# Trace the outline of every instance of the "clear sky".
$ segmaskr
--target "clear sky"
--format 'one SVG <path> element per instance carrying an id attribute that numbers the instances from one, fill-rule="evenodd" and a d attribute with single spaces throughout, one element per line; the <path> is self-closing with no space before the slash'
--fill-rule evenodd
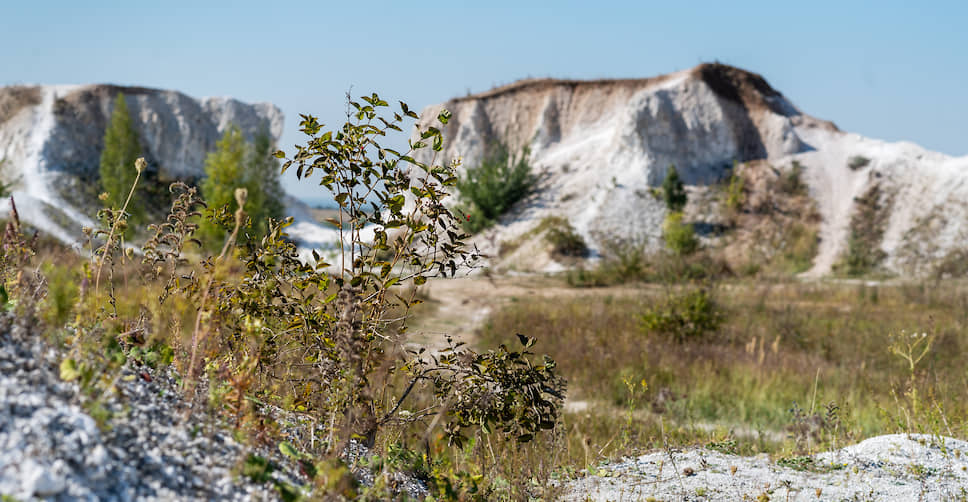
<path id="1" fill-rule="evenodd" d="M 289 152 L 301 139 L 297 129 L 299 112 L 317 114 L 328 126 L 342 123 L 345 92 L 352 87 L 355 94 L 376 92 L 389 101 L 401 99 L 416 108 L 526 77 L 589 78 L 649 77 L 716 60 L 759 73 L 807 114 L 834 121 L 842 129 L 881 139 L 908 140 L 951 155 L 968 155 L 968 28 L 968 2 L 822 1 L 707 2 L 587 1 L 386 2 L 374 0 L 349 2 L 183 1 L 144 2 L 0 1 L 0 85 L 27 83 L 112 83 L 174 89 L 195 96 L 232 96 L 245 101 L 268 101 L 277 104 L 288 115 L 281 147 Z M 287 188 L 302 197 L 313 196 L 318 187 L 285 181 Z"/>

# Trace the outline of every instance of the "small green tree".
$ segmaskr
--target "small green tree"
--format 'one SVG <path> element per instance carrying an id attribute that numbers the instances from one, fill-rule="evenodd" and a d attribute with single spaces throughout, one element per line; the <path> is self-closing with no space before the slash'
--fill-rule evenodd
<path id="1" fill-rule="evenodd" d="M 647 332 L 654 332 L 672 337 L 677 343 L 682 343 L 690 339 L 697 339 L 708 333 L 715 332 L 723 322 L 725 317 L 723 310 L 706 289 L 701 288 L 670 295 L 665 301 L 645 311 L 640 318 L 642 329 Z"/>
<path id="2" fill-rule="evenodd" d="M 282 199 L 283 192 L 277 176 L 278 162 L 273 156 L 272 145 L 268 134 L 257 135 L 253 144 L 247 143 L 239 127 L 229 127 L 216 145 L 216 149 L 207 156 L 205 162 L 205 178 L 201 187 L 203 196 L 215 213 L 230 215 L 231 211 L 219 213 L 224 207 L 233 203 L 235 188 L 245 188 L 248 194 L 245 210 L 252 225 L 245 231 L 251 238 L 258 239 L 265 235 L 268 219 L 281 219 L 284 211 Z M 218 223 L 219 217 L 214 222 L 206 219 L 201 223 L 198 234 L 202 241 L 213 248 L 220 246 L 226 235 L 226 229 Z"/>
<path id="3" fill-rule="evenodd" d="M 699 248 L 699 242 L 695 234 L 695 230 L 691 224 L 683 222 L 683 214 L 680 212 L 673 212 L 668 214 L 663 223 L 663 235 L 668 249 L 678 256 L 685 256 L 691 254 Z"/>
<path id="4" fill-rule="evenodd" d="M 670 165 L 668 169 L 667 174 L 663 182 L 663 196 L 668 210 L 672 212 L 681 212 L 685 207 L 687 200 L 687 195 L 685 191 L 684 186 L 674 165 Z"/>
<path id="5" fill-rule="evenodd" d="M 464 226 L 467 231 L 474 233 L 491 225 L 512 206 L 526 196 L 530 191 L 535 181 L 528 162 L 529 150 L 526 146 L 516 158 L 511 159 L 507 146 L 501 142 L 495 142 L 489 146 L 482 161 L 478 166 L 468 169 L 464 177 L 459 180 L 457 184 L 462 200 L 471 206 L 465 209 L 469 217 Z"/>
<path id="6" fill-rule="evenodd" d="M 101 188 L 108 196 L 102 201 L 106 207 L 119 208 L 123 205 L 137 173 L 132 167 L 137 158 L 144 156 L 138 135 L 134 127 L 124 95 L 120 92 L 116 98 L 110 120 L 104 136 L 104 146 L 100 159 L 100 176 Z M 143 204 L 133 197 L 127 209 L 129 225 L 133 225 L 144 221 L 145 211 Z"/>

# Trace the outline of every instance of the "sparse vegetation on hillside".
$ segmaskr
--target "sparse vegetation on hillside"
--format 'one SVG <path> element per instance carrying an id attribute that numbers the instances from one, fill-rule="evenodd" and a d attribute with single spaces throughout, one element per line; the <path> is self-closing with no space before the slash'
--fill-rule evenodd
<path id="1" fill-rule="evenodd" d="M 798 195 L 806 195 L 807 187 L 802 178 L 804 167 L 798 162 L 794 160 L 789 167 L 782 171 L 777 182 L 777 187 L 782 193 L 793 196 Z"/>
<path id="2" fill-rule="evenodd" d="M 720 252 L 733 268 L 751 276 L 788 276 L 804 272 L 810 268 L 819 246 L 818 236 L 820 219 L 815 202 L 809 195 L 801 178 L 803 169 L 797 163 L 784 170 L 777 170 L 762 162 L 735 165 L 729 184 L 722 186 L 721 219 L 730 222 L 730 229 L 724 240 L 724 248 Z"/>
<path id="3" fill-rule="evenodd" d="M 469 233 L 476 233 L 492 225 L 501 216 L 530 192 L 535 181 L 529 161 L 529 149 L 525 148 L 512 158 L 506 145 L 500 142 L 495 142 L 488 146 L 479 165 L 470 167 L 457 183 L 457 187 L 464 205 L 462 210 L 466 215 L 464 227 Z"/>
<path id="4" fill-rule="evenodd" d="M 9 196 L 17 180 L 11 180 L 7 171 L 8 163 L 6 158 L 0 158 L 0 198 L 4 198 Z"/>

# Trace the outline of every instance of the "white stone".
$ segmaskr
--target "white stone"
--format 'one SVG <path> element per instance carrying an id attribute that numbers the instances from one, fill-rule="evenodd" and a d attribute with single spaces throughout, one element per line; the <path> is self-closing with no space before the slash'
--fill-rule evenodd
<path id="1" fill-rule="evenodd" d="M 63 491 L 66 487 L 66 483 L 62 476 L 56 473 L 53 468 L 32 461 L 28 461 L 21 467 L 21 474 L 23 481 L 24 492 L 41 497 L 55 495 Z"/>

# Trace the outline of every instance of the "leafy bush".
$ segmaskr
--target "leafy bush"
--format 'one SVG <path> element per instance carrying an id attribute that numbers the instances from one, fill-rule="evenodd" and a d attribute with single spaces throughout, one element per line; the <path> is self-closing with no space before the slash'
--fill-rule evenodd
<path id="1" fill-rule="evenodd" d="M 809 227 L 802 223 L 794 223 L 784 233 L 784 240 L 781 246 L 781 252 L 779 256 L 779 263 L 791 274 L 798 274 L 806 271 L 811 267 L 819 246 L 819 240 L 817 230 Z"/>
<path id="2" fill-rule="evenodd" d="M 99 228 L 84 228 L 90 250 L 69 342 L 73 349 L 60 367 L 65 378 L 78 381 L 95 406 L 117 378 L 126 358 L 161 363 L 172 360 L 181 374 L 184 394 L 195 404 L 204 403 L 233 419 L 236 425 L 265 423 L 252 403 L 268 403 L 309 414 L 317 424 L 326 424 L 326 440 L 316 441 L 314 455 L 335 460 L 353 439 L 372 447 L 379 435 L 416 447 L 438 437 L 456 448 L 487 436 L 487 444 L 520 446 L 556 428 L 565 388 L 553 360 L 530 353 L 536 339 L 518 334 L 520 345 L 478 352 L 448 338 L 435 351 L 411 350 L 405 327 L 419 287 L 432 277 L 448 277 L 475 263 L 477 255 L 465 248 L 461 222 L 445 203 L 458 165 L 427 165 L 414 160 L 413 150 L 430 147 L 440 151 L 442 139 L 439 127 L 425 128 L 409 152 L 399 152 L 379 145 L 380 138 L 417 114 L 401 102 L 398 113 L 383 112 L 389 105 L 375 94 L 348 103 L 353 113 L 339 129 L 326 132 L 315 117 L 304 115 L 299 127 L 309 138 L 284 165 L 301 179 L 320 176 L 319 185 L 332 193 L 344 225 L 343 241 L 332 258 L 314 253 L 314 263 L 305 263 L 284 232 L 293 220 L 269 221 L 263 240 L 243 238 L 252 197 L 246 187 L 233 187 L 234 212 L 224 206 L 208 215 L 229 231 L 219 254 L 208 256 L 187 252 L 197 239 L 204 202 L 196 189 L 177 182 L 169 187 L 175 198 L 166 222 L 152 226 L 140 260 L 120 242 L 128 217 L 125 206 L 102 210 Z M 30 275 L 21 272 L 31 255 L 18 229 L 7 231 L 0 262 L 1 293 L 20 292 Z M 224 137 L 220 166 L 238 167 L 247 154 L 235 131 Z M 48 318 L 68 318 L 59 306 L 74 299 L 72 288 L 58 286 Z M 135 188 L 146 163 L 139 158 L 133 170 Z M 253 425 L 253 433 L 272 434 L 271 426 Z M 451 116 L 445 110 L 437 118 L 445 124 Z M 159 338 L 171 347 L 154 343 Z"/>
<path id="3" fill-rule="evenodd" d="M 641 316 L 641 326 L 645 331 L 658 333 L 672 337 L 676 341 L 681 343 L 689 339 L 698 338 L 717 329 L 723 321 L 724 315 L 717 303 L 712 299 L 706 289 L 696 289 L 677 295 L 671 296 L 663 303 L 647 310 Z"/>
<path id="4" fill-rule="evenodd" d="M 576 270 L 568 272 L 567 281 L 569 285 L 577 287 L 598 287 L 637 281 L 645 281 L 648 277 L 649 269 L 645 242 L 639 241 L 607 241 L 601 243 L 602 258 L 595 268 L 587 270 L 580 265 Z"/>
<path id="5" fill-rule="evenodd" d="M 662 185 L 663 189 L 663 195 L 667 209 L 671 212 L 681 212 L 684 208 L 687 202 L 687 195 L 685 191 L 684 186 L 674 165 L 670 165 Z"/>
<path id="6" fill-rule="evenodd" d="M 698 249 L 699 243 L 692 225 L 683 222 L 683 214 L 679 212 L 672 212 L 667 215 L 663 224 L 663 235 L 667 248 L 677 256 L 686 256 L 692 253 Z"/>
<path id="7" fill-rule="evenodd" d="M 506 145 L 497 141 L 489 146 L 480 164 L 467 169 L 466 173 L 456 184 L 464 203 L 468 206 L 462 211 L 466 213 L 464 228 L 469 232 L 474 233 L 490 226 L 502 215 L 530 192 L 535 182 L 531 167 L 528 161 L 529 149 L 524 147 L 519 155 L 512 159 Z"/>

